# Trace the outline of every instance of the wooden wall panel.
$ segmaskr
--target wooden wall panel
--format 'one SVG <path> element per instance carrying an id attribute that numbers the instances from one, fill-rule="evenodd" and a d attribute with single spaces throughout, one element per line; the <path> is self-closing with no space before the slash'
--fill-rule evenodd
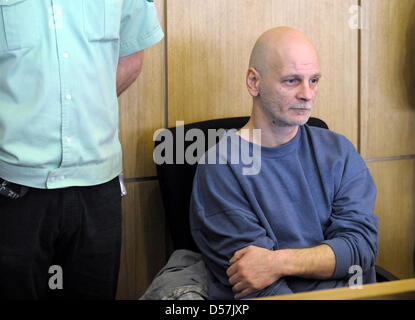
<path id="1" fill-rule="evenodd" d="M 398 161 L 379 162 L 369 163 L 369 167 L 376 183 L 378 190 L 375 212 L 379 215 L 379 253 L 377 264 L 385 268 L 396 275 L 401 278 L 406 278 L 415 277 L 414 261 L 415 247 L 415 160 L 402 160 Z"/>
<path id="2" fill-rule="evenodd" d="M 174 126 L 176 121 L 190 122 L 221 117 L 250 115 L 252 101 L 245 88 L 245 75 L 251 49 L 260 33 L 272 27 L 286 25 L 299 29 L 309 36 L 320 52 L 323 75 L 319 95 L 313 115 L 324 119 L 334 131 L 344 134 L 357 146 L 360 137 L 362 155 L 367 158 L 415 154 L 415 139 L 411 138 L 414 131 L 415 79 L 411 72 L 415 62 L 415 0 L 260 0 L 181 0 L 167 1 L 157 0 L 156 3 L 167 39 L 146 51 L 143 73 L 138 80 L 120 99 L 121 140 L 123 145 L 125 173 L 128 178 L 155 176 L 154 165 L 152 161 L 153 131 L 164 126 Z M 169 248 L 163 211 L 157 181 L 127 183 L 129 194 L 123 201 L 124 227 L 121 270 L 117 298 L 122 299 L 134 299 L 140 296 L 166 261 Z M 415 160 L 368 163 L 378 188 L 376 211 L 380 217 L 380 248 L 378 264 L 403 278 L 414 277 L 415 209 Z M 363 24 L 359 51 L 359 31 L 351 27 L 350 22 L 355 11 L 351 10 L 358 2 L 362 4 Z"/>
<path id="3" fill-rule="evenodd" d="M 159 188 L 158 181 L 142 182 L 128 183 L 127 186 L 128 195 L 123 199 L 123 242 L 117 299 L 137 299 L 142 295 L 150 284 L 157 272 L 163 267 L 167 260 L 166 253 L 166 226 Z"/>
<path id="4" fill-rule="evenodd" d="M 357 83 L 358 71 L 358 32 L 349 27 L 350 7 L 357 4 L 357 0 L 321 0 L 317 1 L 299 0 L 226 0 L 176 0 L 167 3 L 168 57 L 168 116 L 169 126 L 174 126 L 176 121 L 183 120 L 187 123 L 202 120 L 221 117 L 247 115 L 251 112 L 252 100 L 248 94 L 245 85 L 245 75 L 252 47 L 261 33 L 272 27 L 283 25 L 291 26 L 305 32 L 315 44 L 320 51 L 323 77 L 320 87 L 320 94 L 313 115 L 325 119 L 331 128 L 345 135 L 356 144 L 358 127 L 358 87 Z"/>
<path id="5" fill-rule="evenodd" d="M 362 32 L 362 52 L 361 56 L 362 62 L 361 85 L 362 109 L 362 154 L 368 158 L 382 157 L 415 154 L 415 140 L 413 136 L 415 119 L 415 52 L 415 0 L 362 0 L 363 27 Z"/>
<path id="6" fill-rule="evenodd" d="M 142 72 L 138 79 L 127 91 L 123 93 L 119 99 L 120 105 L 120 136 L 124 152 L 124 173 L 127 178 L 138 177 L 146 177 L 155 175 L 155 169 L 152 158 L 153 142 L 153 135 L 154 131 L 165 126 L 165 39 L 155 45 L 145 50 L 145 54 L 143 68 Z M 164 31 L 165 30 L 164 17 L 164 1 L 154 1 L 158 10 L 158 17 Z"/>

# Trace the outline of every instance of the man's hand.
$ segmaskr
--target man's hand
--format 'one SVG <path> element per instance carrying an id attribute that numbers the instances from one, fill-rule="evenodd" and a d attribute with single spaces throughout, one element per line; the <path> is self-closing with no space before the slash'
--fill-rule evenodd
<path id="1" fill-rule="evenodd" d="M 229 261 L 233 264 L 226 271 L 227 275 L 235 293 L 235 300 L 252 293 L 263 289 L 283 277 L 288 276 L 295 276 L 313 279 L 327 279 L 331 278 L 335 268 L 336 259 L 333 251 L 328 245 L 323 244 L 312 248 L 294 249 L 269 250 L 251 245 L 235 252 L 234 256 Z"/>
<path id="2" fill-rule="evenodd" d="M 270 285 L 282 277 L 282 269 L 278 259 L 279 252 L 266 249 L 254 246 L 249 246 L 236 252 L 230 261 L 231 265 L 226 272 L 233 290 L 236 294 L 235 299 L 241 298 L 266 287 Z"/>

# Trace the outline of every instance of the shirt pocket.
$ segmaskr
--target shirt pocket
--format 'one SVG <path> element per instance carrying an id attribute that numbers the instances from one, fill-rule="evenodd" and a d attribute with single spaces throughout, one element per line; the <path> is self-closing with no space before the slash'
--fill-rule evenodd
<path id="1" fill-rule="evenodd" d="M 120 37 L 120 29 L 123 1 L 124 0 L 83 0 L 84 24 L 84 31 L 86 36 L 89 41 L 109 41 L 118 40 Z"/>
<path id="2" fill-rule="evenodd" d="M 35 0 L 0 0 L 0 51 L 16 50 L 20 49 L 33 47 L 38 41 L 40 37 L 39 26 L 39 20 L 35 15 Z"/>

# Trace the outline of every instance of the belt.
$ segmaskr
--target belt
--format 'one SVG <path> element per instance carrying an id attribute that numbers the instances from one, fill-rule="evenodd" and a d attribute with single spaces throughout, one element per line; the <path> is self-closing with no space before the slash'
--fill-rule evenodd
<path id="1" fill-rule="evenodd" d="M 1 178 L 0 179 L 0 195 L 13 199 L 18 199 L 22 197 L 26 194 L 29 189 L 29 188 L 18 184 L 12 183 Z"/>

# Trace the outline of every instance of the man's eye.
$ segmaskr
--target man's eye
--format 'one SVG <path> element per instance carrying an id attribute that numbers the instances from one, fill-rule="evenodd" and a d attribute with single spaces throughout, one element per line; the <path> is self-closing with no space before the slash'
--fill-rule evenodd
<path id="1" fill-rule="evenodd" d="M 284 81 L 286 82 L 284 83 L 290 84 L 288 85 L 292 85 L 296 83 L 297 83 L 297 79 L 288 79 Z"/>
<path id="2" fill-rule="evenodd" d="M 311 82 L 312 84 L 316 84 L 320 81 L 319 80 L 317 77 L 316 79 L 312 79 Z"/>

